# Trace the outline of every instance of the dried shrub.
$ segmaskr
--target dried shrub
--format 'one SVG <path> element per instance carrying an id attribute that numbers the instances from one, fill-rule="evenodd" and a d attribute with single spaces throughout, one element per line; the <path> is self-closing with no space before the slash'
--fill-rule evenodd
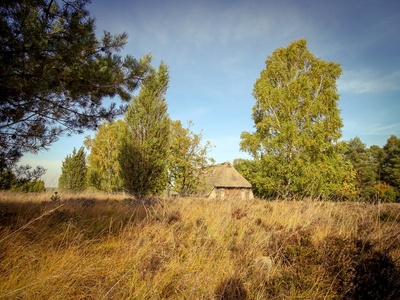
<path id="1" fill-rule="evenodd" d="M 242 211 L 241 209 L 237 209 L 235 210 L 231 213 L 231 214 L 233 218 L 240 219 L 247 216 L 247 213 Z"/>
<path id="2" fill-rule="evenodd" d="M 355 268 L 355 275 L 353 283 L 354 287 L 351 299 L 400 299 L 400 268 L 396 266 L 391 258 L 386 254 L 379 252 L 375 252 L 361 258 L 361 259 Z"/>
<path id="3" fill-rule="evenodd" d="M 167 223 L 169 224 L 174 223 L 181 220 L 181 214 L 179 210 L 174 210 L 169 212 L 168 211 L 167 218 Z"/>
<path id="4" fill-rule="evenodd" d="M 338 294 L 343 295 L 348 295 L 352 293 L 356 262 L 354 261 L 356 256 L 358 255 L 358 251 L 353 243 L 350 239 L 344 239 L 334 236 L 330 236 L 326 238 L 322 247 L 322 263 L 332 283 L 332 290 Z"/>
<path id="5" fill-rule="evenodd" d="M 215 298 L 221 300 L 236 300 L 247 299 L 248 294 L 245 288 L 241 279 L 237 277 L 232 277 L 225 280 L 218 285 L 216 290 L 215 293 Z"/>
<path id="6" fill-rule="evenodd" d="M 357 238 L 349 239 L 342 239 L 338 237 L 328 237 L 323 248 L 323 264 L 332 282 L 332 289 L 339 295 L 345 298 L 356 299 L 400 299 L 400 268 L 396 266 L 391 257 L 388 255 L 386 250 L 380 251 L 375 250 L 378 246 L 368 240 L 362 240 Z"/>

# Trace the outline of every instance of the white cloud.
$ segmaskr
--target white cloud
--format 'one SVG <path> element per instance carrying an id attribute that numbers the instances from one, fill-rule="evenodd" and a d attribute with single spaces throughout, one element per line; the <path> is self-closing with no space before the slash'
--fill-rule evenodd
<path id="1" fill-rule="evenodd" d="M 344 71 L 343 75 L 338 82 L 339 92 L 347 92 L 355 94 L 369 93 L 373 93 L 377 92 L 386 91 L 400 90 L 400 70 L 393 71 L 392 73 L 386 74 L 382 74 L 382 72 L 376 71 L 369 69 L 364 69 L 356 71 Z"/>
<path id="2" fill-rule="evenodd" d="M 375 123 L 377 122 L 373 123 L 368 122 L 368 119 L 363 122 L 349 121 L 345 122 L 345 129 L 352 132 L 356 132 L 357 134 L 368 135 L 378 135 L 389 136 L 392 134 L 396 134 L 398 131 L 400 127 L 400 123 L 389 124 Z"/>
<path id="3" fill-rule="evenodd" d="M 308 22 L 303 13 L 296 8 L 277 3 L 267 3 L 260 1 L 251 1 L 239 2 L 235 4 L 222 6 L 218 2 L 206 1 L 197 1 L 193 2 L 177 1 L 158 3 L 156 10 L 151 1 L 140 5 L 140 13 L 136 7 L 128 7 L 123 12 L 119 11 L 119 18 L 110 19 L 106 17 L 111 11 L 103 9 L 94 10 L 98 19 L 99 27 L 118 32 L 127 30 L 133 38 L 139 40 L 138 44 L 149 43 L 163 47 L 172 46 L 176 50 L 177 43 L 181 46 L 185 47 L 195 46 L 200 47 L 206 44 L 217 44 L 257 37 L 274 36 L 278 35 L 280 37 L 290 35 L 303 29 Z"/>

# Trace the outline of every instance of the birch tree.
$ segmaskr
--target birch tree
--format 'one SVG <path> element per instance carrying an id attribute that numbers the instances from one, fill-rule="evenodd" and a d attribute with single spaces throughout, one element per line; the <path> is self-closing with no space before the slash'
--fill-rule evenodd
<path id="1" fill-rule="evenodd" d="M 250 153 L 261 166 L 262 174 L 256 179 L 261 191 L 273 191 L 278 194 L 285 196 L 293 194 L 322 195 L 341 194 L 350 188 L 347 177 L 351 177 L 350 166 L 343 161 L 337 150 L 337 143 L 341 135 L 341 129 L 343 125 L 338 106 L 339 97 L 336 81 L 342 73 L 342 69 L 338 63 L 326 61 L 316 57 L 307 49 L 307 40 L 301 39 L 291 43 L 285 48 L 280 48 L 274 51 L 267 59 L 265 68 L 261 73 L 254 86 L 253 93 L 256 103 L 253 108 L 252 118 L 254 122 L 255 132 L 243 132 L 241 136 L 241 149 Z"/>
<path id="2" fill-rule="evenodd" d="M 126 123 L 122 120 L 118 120 L 114 122 L 104 122 L 99 128 L 93 139 L 89 136 L 87 136 L 84 142 L 86 148 L 91 151 L 87 158 L 88 164 L 88 185 L 102 191 L 111 192 L 115 192 L 121 190 L 122 186 L 121 172 L 121 168 L 118 160 L 118 156 L 121 145 L 121 137 L 127 129 Z"/>

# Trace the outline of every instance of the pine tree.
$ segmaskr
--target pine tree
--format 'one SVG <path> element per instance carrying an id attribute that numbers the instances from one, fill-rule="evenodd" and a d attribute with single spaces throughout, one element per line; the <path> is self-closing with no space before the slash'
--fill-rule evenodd
<path id="1" fill-rule="evenodd" d="M 346 160 L 350 161 L 354 169 L 355 173 L 354 183 L 357 193 L 361 200 L 367 200 L 371 199 L 374 195 L 374 190 L 377 183 L 378 171 L 378 166 L 375 161 L 370 149 L 367 149 L 366 145 L 357 137 L 353 138 L 355 139 L 350 139 L 346 144 L 343 150 L 344 155 Z"/>
<path id="2" fill-rule="evenodd" d="M 133 92 L 148 72 L 151 58 L 148 54 L 139 60 L 128 55 L 124 57 L 117 54 L 125 46 L 128 35 L 124 33 L 113 36 L 106 32 L 101 40 L 97 39 L 95 33 L 95 22 L 85 7 L 90 0 L 66 0 L 62 1 L 44 0 L 15 0 L 2 2 L 0 10 L 0 173 L 5 169 L 1 165 L 13 163 L 26 151 L 35 152 L 49 146 L 64 132 L 73 133 L 96 128 L 98 123 L 104 119 L 108 120 L 125 112 L 125 106 L 117 108 L 114 102 L 108 107 L 103 107 L 102 100 L 106 97 L 118 96 L 124 101 L 129 101 Z"/>
<path id="3" fill-rule="evenodd" d="M 157 71 L 154 71 L 142 84 L 138 95 L 133 97 L 125 116 L 125 120 L 128 128 L 126 134 L 122 139 L 119 160 L 121 167 L 121 176 L 123 181 L 123 185 L 126 190 L 138 197 L 142 197 L 159 193 L 166 188 L 167 180 L 167 171 L 170 123 L 165 96 L 168 87 L 169 79 L 168 67 L 162 62 Z"/>
<path id="4" fill-rule="evenodd" d="M 86 154 L 84 151 L 84 147 L 81 147 L 78 151 L 74 148 L 72 155 L 68 155 L 65 159 L 62 164 L 62 173 L 59 179 L 58 186 L 60 190 L 71 191 L 82 191 L 86 189 Z"/>
<path id="5" fill-rule="evenodd" d="M 387 140 L 387 142 L 383 148 L 385 156 L 383 161 L 382 170 L 382 180 L 389 185 L 395 189 L 397 199 L 400 198 L 400 139 L 393 135 Z"/>
<path id="6" fill-rule="evenodd" d="M 372 162 L 376 169 L 376 181 L 379 182 L 383 181 L 382 176 L 382 169 L 385 157 L 385 155 L 384 150 L 380 147 L 376 145 L 372 145 L 368 150 L 368 153 Z"/>

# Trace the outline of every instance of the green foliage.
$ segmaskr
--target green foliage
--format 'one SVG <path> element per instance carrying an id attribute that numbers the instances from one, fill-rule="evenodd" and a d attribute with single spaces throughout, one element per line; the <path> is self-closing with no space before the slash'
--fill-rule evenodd
<path id="1" fill-rule="evenodd" d="M 209 140 L 204 146 L 202 143 L 202 133 L 196 134 L 191 130 L 192 121 L 188 121 L 188 128 L 183 128 L 180 121 L 171 121 L 170 148 L 168 162 L 168 181 L 171 188 L 182 195 L 189 195 L 197 192 L 202 188 L 201 179 L 198 173 L 208 165 L 215 161 L 211 158 L 207 158 L 207 153 L 212 146 Z"/>
<path id="2" fill-rule="evenodd" d="M 18 192 L 44 192 L 45 190 L 45 186 L 43 181 L 34 179 L 34 180 L 27 182 L 19 183 L 15 185 L 12 190 Z"/>
<path id="3" fill-rule="evenodd" d="M 44 183 L 40 178 L 45 174 L 46 170 L 42 167 L 38 166 L 31 172 L 32 167 L 29 165 L 23 165 L 17 167 L 12 170 L 7 170 L 2 172 L 0 176 L 0 190 L 11 190 L 17 192 L 41 192 L 45 191 L 45 187 Z"/>
<path id="4" fill-rule="evenodd" d="M 2 147 L 0 147 L 0 174 L 1 174 L 6 171 L 12 170 L 16 165 L 19 160 L 22 156 L 22 154 L 17 147 L 12 147 L 11 149 L 7 149 Z"/>
<path id="5" fill-rule="evenodd" d="M 70 133 L 81 132 L 86 128 L 95 129 L 100 119 L 110 119 L 124 112 L 125 106 L 117 108 L 114 102 L 108 109 L 102 105 L 102 98 L 117 96 L 127 102 L 140 82 L 147 74 L 151 57 L 147 54 L 140 61 L 130 56 L 121 57 L 118 53 L 126 43 L 128 34 L 124 33 L 113 36 L 106 32 L 100 41 L 95 35 L 95 20 L 91 17 L 85 7 L 89 0 L 67 0 L 63 1 L 43 0 L 15 0 L 2 3 L 0 11 L 0 144 L 2 153 L 15 152 L 20 155 L 27 150 L 35 152 L 48 146 L 57 139 L 59 135 L 66 131 Z"/>
<path id="6" fill-rule="evenodd" d="M 7 190 L 11 189 L 14 184 L 15 184 L 16 180 L 15 174 L 10 170 L 4 170 L 0 175 L 0 190 Z"/>
<path id="7" fill-rule="evenodd" d="M 375 186 L 377 183 L 379 167 L 374 156 L 377 152 L 377 150 L 374 146 L 373 150 L 366 148 L 366 145 L 361 142 L 360 138 L 356 137 L 354 139 L 350 139 L 345 145 L 342 151 L 344 155 L 346 160 L 350 161 L 352 165 L 355 172 L 354 184 L 357 192 L 358 197 L 362 200 L 367 200 L 372 199 L 375 193 Z"/>
<path id="8" fill-rule="evenodd" d="M 387 142 L 383 148 L 384 156 L 382 163 L 382 172 L 381 176 L 383 181 L 387 183 L 395 189 L 397 198 L 400 198 L 400 139 L 393 135 L 387 140 Z"/>
<path id="9" fill-rule="evenodd" d="M 392 135 L 387 141 L 386 145 L 382 148 L 376 145 L 367 148 L 358 137 L 351 139 L 345 143 L 341 151 L 347 161 L 351 163 L 355 172 L 354 184 L 356 189 L 355 197 L 359 200 L 378 200 L 393 202 L 400 197 L 400 191 L 399 187 L 400 183 L 400 139 Z"/>
<path id="10" fill-rule="evenodd" d="M 396 190 L 388 184 L 384 182 L 382 182 L 375 185 L 374 190 L 375 195 L 381 200 L 391 202 L 395 202 L 396 200 Z"/>
<path id="11" fill-rule="evenodd" d="M 59 179 L 58 186 L 60 190 L 71 191 L 81 191 L 86 189 L 86 175 L 87 171 L 86 166 L 86 154 L 84 151 L 84 147 L 81 147 L 78 151 L 74 148 L 72 155 L 68 155 L 65 159 L 62 164 L 62 173 Z"/>
<path id="12" fill-rule="evenodd" d="M 57 190 L 50 198 L 51 201 L 53 202 L 57 202 L 61 200 L 60 195 L 59 197 Z"/>
<path id="13" fill-rule="evenodd" d="M 385 158 L 385 154 L 384 150 L 380 147 L 376 145 L 372 145 L 368 150 L 369 155 L 371 160 L 375 167 L 376 173 L 376 180 L 378 181 L 382 181 L 382 171 L 383 163 Z"/>
<path id="14" fill-rule="evenodd" d="M 87 136 L 84 142 L 87 149 L 91 151 L 88 157 L 88 169 L 87 173 L 88 179 L 88 185 L 102 191 L 111 192 L 115 192 L 121 190 L 122 186 L 122 180 L 120 175 L 121 169 L 118 159 L 118 155 L 121 145 L 121 138 L 127 129 L 126 123 L 122 120 L 118 120 L 114 122 L 106 122 L 99 127 L 98 130 L 93 139 Z"/>
<path id="15" fill-rule="evenodd" d="M 255 133 L 243 132 L 241 136 L 241 149 L 251 154 L 257 162 L 260 169 L 255 180 L 261 195 L 275 193 L 284 196 L 296 194 L 306 195 L 341 196 L 351 192 L 352 187 L 350 182 L 352 178 L 351 166 L 342 159 L 338 152 L 337 142 L 341 135 L 342 122 L 337 102 L 339 98 L 336 82 L 342 72 L 339 64 L 332 62 L 327 62 L 314 56 L 306 46 L 306 40 L 301 39 L 291 43 L 288 47 L 275 50 L 266 62 L 266 68 L 261 72 L 261 76 L 254 85 L 253 94 L 256 100 L 252 116 L 256 129 Z"/>
<path id="16" fill-rule="evenodd" d="M 254 195 L 260 197 L 273 196 L 274 191 L 268 190 L 270 191 L 264 189 L 265 185 L 259 180 L 262 179 L 260 173 L 261 169 L 261 165 L 259 160 L 239 159 L 235 159 L 233 162 L 233 167 L 247 180 L 251 183 Z M 271 192 L 273 194 L 267 194 Z"/>
<path id="17" fill-rule="evenodd" d="M 121 177 L 123 181 L 123 185 L 126 190 L 138 197 L 143 197 L 148 195 L 157 194 L 165 188 L 167 181 L 167 166 L 169 142 L 170 123 L 165 96 L 168 87 L 169 79 L 168 67 L 162 62 L 158 69 L 151 74 L 142 84 L 138 95 L 133 97 L 125 116 L 125 118 L 128 128 L 122 139 L 120 152 L 118 157 L 121 167 Z"/>

